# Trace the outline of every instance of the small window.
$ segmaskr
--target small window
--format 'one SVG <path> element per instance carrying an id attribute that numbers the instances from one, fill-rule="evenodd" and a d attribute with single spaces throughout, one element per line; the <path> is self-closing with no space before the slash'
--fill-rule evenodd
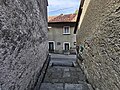
<path id="1" fill-rule="evenodd" d="M 61 43 L 59 42 L 57 42 L 57 45 L 61 45 Z"/>
<path id="2" fill-rule="evenodd" d="M 63 29 L 63 34 L 70 34 L 70 27 L 69 26 L 65 26 Z"/>

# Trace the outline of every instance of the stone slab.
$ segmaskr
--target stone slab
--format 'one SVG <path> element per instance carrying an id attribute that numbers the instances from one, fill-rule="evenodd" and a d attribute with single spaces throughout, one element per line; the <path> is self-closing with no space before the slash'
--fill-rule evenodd
<path id="1" fill-rule="evenodd" d="M 42 83 L 40 90 L 65 90 L 63 88 L 63 84 L 61 83 L 57 83 L 51 84 L 53 83 Z"/>
<path id="2" fill-rule="evenodd" d="M 64 71 L 65 72 L 71 70 L 69 68 L 65 68 Z"/>
<path id="3" fill-rule="evenodd" d="M 65 84 L 65 90 L 83 90 L 83 88 L 82 84 Z"/>
<path id="4" fill-rule="evenodd" d="M 65 84 L 65 90 L 89 90 L 88 86 L 85 84 Z"/>
<path id="5" fill-rule="evenodd" d="M 64 72 L 63 77 L 70 77 L 70 75 L 71 77 L 70 72 Z"/>

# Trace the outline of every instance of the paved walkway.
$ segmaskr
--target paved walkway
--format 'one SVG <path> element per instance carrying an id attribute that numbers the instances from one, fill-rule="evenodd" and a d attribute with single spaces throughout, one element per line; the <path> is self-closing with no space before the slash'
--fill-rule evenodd
<path id="1" fill-rule="evenodd" d="M 41 86 L 40 90 L 89 90 L 88 85 L 87 85 L 85 77 L 82 71 L 79 66 L 75 63 L 76 58 L 75 56 L 67 55 L 59 55 L 55 54 L 57 55 L 52 54 L 52 56 L 49 67 L 48 68 L 44 81 Z"/>

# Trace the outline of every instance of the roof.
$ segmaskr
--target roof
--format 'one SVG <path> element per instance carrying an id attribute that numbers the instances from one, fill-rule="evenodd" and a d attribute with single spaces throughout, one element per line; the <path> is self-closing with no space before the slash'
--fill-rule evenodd
<path id="1" fill-rule="evenodd" d="M 61 14 L 62 15 L 54 16 L 49 16 L 48 18 L 48 22 L 76 22 L 77 18 L 77 14 L 69 14 L 65 15 Z"/>

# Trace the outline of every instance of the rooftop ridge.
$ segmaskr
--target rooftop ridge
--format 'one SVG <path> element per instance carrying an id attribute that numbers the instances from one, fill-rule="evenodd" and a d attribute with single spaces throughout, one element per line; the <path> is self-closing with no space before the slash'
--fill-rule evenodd
<path id="1" fill-rule="evenodd" d="M 48 18 L 48 22 L 76 22 L 77 16 L 77 14 L 75 13 L 71 13 L 73 14 L 62 14 L 55 16 L 49 16 Z"/>

